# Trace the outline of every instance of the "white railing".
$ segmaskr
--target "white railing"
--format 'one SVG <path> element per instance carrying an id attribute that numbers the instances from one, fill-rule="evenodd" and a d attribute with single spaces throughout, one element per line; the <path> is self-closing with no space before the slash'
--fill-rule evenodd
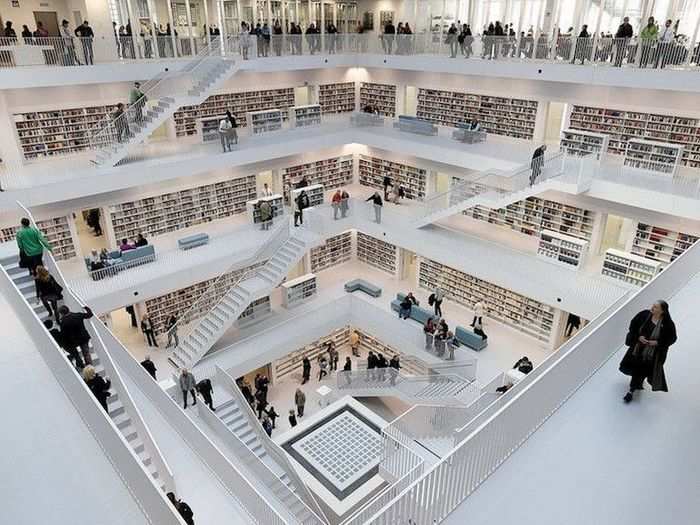
<path id="1" fill-rule="evenodd" d="M 151 523 L 175 524 L 184 525 L 184 521 L 177 515 L 161 490 L 156 486 L 140 460 L 112 420 L 107 415 L 67 357 L 43 326 L 33 309 L 24 298 L 4 268 L 0 268 L 0 291 L 22 323 L 33 341 L 37 350 L 94 437 L 144 514 Z"/>
<path id="2" fill-rule="evenodd" d="M 405 442 L 407 438 L 414 440 L 441 438 L 447 438 L 454 444 L 455 436 L 460 424 L 462 424 L 472 412 L 471 407 L 438 406 L 432 405 L 415 405 L 392 421 L 384 430 L 387 434 L 392 436 L 399 441 Z"/>
<path id="3" fill-rule="evenodd" d="M 481 422 L 459 446 L 371 519 L 372 524 L 390 524 L 412 520 L 417 523 L 432 523 L 443 519 L 466 498 L 540 427 L 553 414 L 609 359 L 616 353 L 624 341 L 624 328 L 632 317 L 659 298 L 668 298 L 685 285 L 700 267 L 700 245 L 695 245 L 673 262 L 649 283 L 630 297 L 615 304 L 594 320 L 575 337 L 503 395 L 497 411 Z"/>
<path id="4" fill-rule="evenodd" d="M 97 269 L 88 271 L 88 274 L 91 280 L 96 281 L 101 280 L 107 277 L 115 277 L 121 272 L 125 270 L 153 262 L 157 261 L 157 253 L 152 254 L 122 262 L 118 259 L 111 261 L 117 261 L 112 264 L 103 261 L 104 267 Z"/>
<path id="5" fill-rule="evenodd" d="M 216 379 L 236 401 L 249 425 L 257 436 L 260 443 L 274 462 L 282 468 L 292 481 L 298 492 L 294 494 L 296 498 L 300 499 L 305 508 L 311 515 L 311 523 L 328 523 L 328 519 L 315 498 L 290 461 L 288 456 L 277 443 L 271 440 L 264 430 L 248 402 L 243 395 L 235 381 L 227 372 L 216 366 Z"/>

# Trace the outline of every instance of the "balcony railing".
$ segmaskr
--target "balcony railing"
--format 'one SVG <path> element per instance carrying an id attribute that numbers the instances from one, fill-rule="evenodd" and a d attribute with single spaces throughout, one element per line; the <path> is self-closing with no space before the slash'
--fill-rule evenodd
<path id="1" fill-rule="evenodd" d="M 12 67 L 36 65 L 55 66 L 81 66 L 101 63 L 191 58 L 215 41 L 220 41 L 228 54 L 241 54 L 243 59 L 250 60 L 300 55 L 369 54 L 404 56 L 426 55 L 462 59 L 548 63 L 590 64 L 615 67 L 694 69 L 700 64 L 700 45 L 681 35 L 668 42 L 638 38 L 576 37 L 568 35 L 476 36 L 465 37 L 431 32 L 409 35 L 387 35 L 347 33 L 327 34 L 273 35 L 268 38 L 248 34 L 228 35 L 224 38 L 193 38 L 170 35 L 119 35 L 90 38 L 34 37 L 0 38 L 0 67 Z"/>

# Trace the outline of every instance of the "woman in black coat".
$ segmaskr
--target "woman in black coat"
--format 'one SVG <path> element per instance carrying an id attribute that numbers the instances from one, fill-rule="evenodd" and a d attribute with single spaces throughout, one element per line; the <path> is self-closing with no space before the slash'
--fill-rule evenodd
<path id="1" fill-rule="evenodd" d="M 620 370 L 623 374 L 631 376 L 629 391 L 624 397 L 624 402 L 629 403 L 633 398 L 634 390 L 642 390 L 644 379 L 648 381 L 654 391 L 668 391 L 666 380 L 663 367 L 666 359 L 669 347 L 676 342 L 677 338 L 675 325 L 671 317 L 667 302 L 659 299 L 652 305 L 651 309 L 640 312 L 632 319 L 626 339 L 628 349 L 620 364 Z"/>

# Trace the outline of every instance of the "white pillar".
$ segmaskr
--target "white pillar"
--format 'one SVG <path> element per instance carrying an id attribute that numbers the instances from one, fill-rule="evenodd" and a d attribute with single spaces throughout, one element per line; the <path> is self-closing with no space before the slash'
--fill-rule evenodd
<path id="1" fill-rule="evenodd" d="M 595 27 L 593 34 L 596 38 L 599 33 L 602 20 L 603 13 L 606 6 L 606 0 L 600 0 L 600 7 Z"/>
<path id="2" fill-rule="evenodd" d="M 208 4 L 208 0 L 202 0 L 204 7 L 204 12 L 206 29 L 206 33 L 204 36 L 205 40 L 209 45 L 211 42 L 210 38 L 211 30 L 211 22 L 209 16 Z"/>
<path id="3" fill-rule="evenodd" d="M 177 39 L 175 35 L 175 23 L 173 15 L 171 2 L 168 0 L 166 2 L 169 20 L 171 31 L 171 39 L 173 51 L 173 56 L 177 56 L 178 52 L 177 51 Z"/>
<path id="4" fill-rule="evenodd" d="M 225 43 L 228 36 L 227 31 L 225 27 L 224 16 L 224 7 L 223 0 L 215 0 L 216 4 L 217 12 L 217 18 L 219 26 L 220 36 L 220 40 L 221 54 L 224 55 L 226 54 L 226 48 Z"/>
<path id="5" fill-rule="evenodd" d="M 321 22 L 320 23 L 321 26 L 320 31 L 322 35 L 324 35 L 326 31 L 325 24 L 325 1 L 321 0 L 320 5 Z"/>
<path id="6" fill-rule="evenodd" d="M 190 50 L 191 56 L 195 56 L 195 46 L 194 39 L 192 22 L 191 13 L 191 6 L 189 0 L 185 0 L 186 14 L 188 26 L 189 39 L 190 43 Z"/>
<path id="7" fill-rule="evenodd" d="M 133 15 L 133 11 L 130 0 L 125 0 L 126 2 L 128 17 L 131 29 L 131 37 L 133 49 L 134 57 L 135 59 L 138 55 L 138 49 L 137 42 L 136 38 L 138 30 L 137 26 L 138 20 L 135 19 Z"/>
<path id="8" fill-rule="evenodd" d="M 271 0 L 266 0 L 267 16 L 268 22 L 268 26 L 270 29 L 270 33 L 272 30 L 272 26 L 273 22 L 272 19 Z"/>
<path id="9" fill-rule="evenodd" d="M 158 24 L 157 12 L 154 6 L 153 0 L 147 0 L 147 5 L 149 12 L 149 18 L 150 28 L 152 39 L 153 52 L 154 52 L 156 58 L 160 58 L 160 53 L 159 49 L 157 33 L 156 28 Z"/>
<path id="10" fill-rule="evenodd" d="M 100 44 L 93 47 L 94 57 L 96 63 L 102 60 L 113 60 L 117 56 L 117 52 L 115 40 L 113 36 L 112 20 L 108 9 L 106 9 L 106 4 L 105 0 L 84 0 L 85 7 L 84 20 L 88 20 L 96 35 L 105 35 L 105 39 L 101 40 Z"/>

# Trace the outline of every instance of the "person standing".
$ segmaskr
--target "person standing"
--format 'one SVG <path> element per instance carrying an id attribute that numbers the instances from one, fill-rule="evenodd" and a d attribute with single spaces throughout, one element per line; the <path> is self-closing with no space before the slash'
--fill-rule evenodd
<path id="1" fill-rule="evenodd" d="M 271 438 L 273 428 L 270 420 L 268 416 L 266 414 L 263 419 L 261 424 L 268 437 Z"/>
<path id="2" fill-rule="evenodd" d="M 340 206 L 341 214 L 341 218 L 346 218 L 347 214 L 349 210 L 349 200 L 350 196 L 349 196 L 348 192 L 343 189 L 341 193 L 341 199 Z"/>
<path id="3" fill-rule="evenodd" d="M 488 337 L 484 331 L 483 326 L 481 322 L 478 322 L 473 326 L 473 330 L 476 335 L 480 336 L 482 340 L 486 340 Z"/>
<path id="4" fill-rule="evenodd" d="M 94 33 L 87 20 L 84 20 L 82 24 L 75 29 L 74 34 L 79 37 L 82 45 L 83 55 L 86 65 L 93 65 L 93 43 Z"/>
<path id="5" fill-rule="evenodd" d="M 139 82 L 135 82 L 129 94 L 129 108 L 132 112 L 134 120 L 140 127 L 143 120 L 143 110 L 147 99 L 143 92 L 141 91 Z"/>
<path id="6" fill-rule="evenodd" d="M 653 47 L 657 44 L 658 28 L 653 17 L 649 17 L 647 26 L 641 31 L 640 36 L 641 55 L 640 60 L 640 67 L 645 68 L 648 63 L 651 62 L 651 58 L 653 54 Z"/>
<path id="7" fill-rule="evenodd" d="M 220 140 L 223 152 L 231 151 L 230 132 L 232 128 L 231 123 L 229 119 L 225 117 L 219 121 L 219 126 L 218 131 L 220 136 Z"/>
<path id="8" fill-rule="evenodd" d="M 114 125 L 114 131 L 118 142 L 121 143 L 128 137 L 129 131 L 127 119 L 124 109 L 125 108 L 124 104 L 120 102 L 116 106 L 110 117 Z"/>
<path id="9" fill-rule="evenodd" d="M 294 410 L 289 410 L 289 414 L 288 419 L 291 427 L 293 428 L 297 425 L 297 421 L 296 416 Z"/>
<path id="10" fill-rule="evenodd" d="M 81 65 L 76 56 L 72 33 L 69 28 L 69 21 L 64 19 L 61 23 L 60 31 L 61 37 L 61 43 L 63 47 L 64 61 L 64 65 L 72 66 L 77 65 Z"/>
<path id="11" fill-rule="evenodd" d="M 268 183 L 264 183 L 264 187 L 260 190 L 260 194 L 259 197 L 272 197 L 273 194 L 271 189 L 269 187 Z"/>
<path id="12" fill-rule="evenodd" d="M 230 143 L 238 144 L 238 140 L 237 129 L 238 125 L 236 120 L 232 113 L 228 109 L 226 112 L 226 119 L 230 122 L 231 126 L 229 132 L 229 151 L 230 149 Z"/>
<path id="13" fill-rule="evenodd" d="M 423 329 L 425 336 L 425 349 L 429 351 L 432 350 L 433 346 L 434 335 L 436 330 L 436 328 L 432 317 L 428 317 L 424 326 Z"/>
<path id="14" fill-rule="evenodd" d="M 297 227 L 301 224 L 303 226 L 303 210 L 309 207 L 310 203 L 309 198 L 305 190 L 302 190 L 296 198 L 294 202 L 295 206 L 294 215 L 294 226 Z"/>
<path id="15" fill-rule="evenodd" d="M 178 324 L 177 319 L 175 315 L 170 315 L 167 320 L 165 326 L 167 333 L 167 341 L 166 348 L 169 348 L 173 346 L 178 347 L 179 345 L 179 339 L 177 331 L 178 330 L 177 325 Z"/>
<path id="16" fill-rule="evenodd" d="M 92 365 L 88 365 L 83 370 L 83 377 L 87 385 L 95 397 L 106 412 L 109 413 L 107 399 L 112 395 L 109 391 L 111 383 L 108 379 L 106 380 L 96 373 L 95 369 Z"/>
<path id="17" fill-rule="evenodd" d="M 310 379 L 311 367 L 311 363 L 307 356 L 304 356 L 303 360 L 302 361 L 302 385 L 309 381 Z"/>
<path id="18" fill-rule="evenodd" d="M 629 327 L 625 342 L 628 348 L 620 364 L 619 369 L 622 373 L 631 377 L 629 388 L 623 399 L 625 403 L 632 402 L 634 391 L 643 389 L 643 385 L 645 378 L 654 391 L 669 392 L 664 370 L 664 366 L 670 346 L 676 342 L 677 338 L 676 328 L 669 311 L 668 303 L 663 300 L 657 300 L 650 309 L 639 312 L 632 320 Z"/>
<path id="19" fill-rule="evenodd" d="M 397 353 L 390 358 L 388 365 L 391 370 L 389 370 L 390 376 L 390 381 L 392 386 L 394 386 L 401 367 L 400 363 L 400 359 Z"/>
<path id="20" fill-rule="evenodd" d="M 319 372 L 318 381 L 320 382 L 328 373 L 327 371 L 328 363 L 325 357 L 320 357 L 319 362 Z"/>
<path id="21" fill-rule="evenodd" d="M 37 228 L 33 227 L 28 218 L 22 218 L 20 228 L 16 235 L 16 240 L 19 250 L 19 266 L 28 269 L 31 276 L 36 277 L 36 270 L 38 266 L 43 266 L 43 251 L 46 249 L 51 252 L 52 247 L 41 232 Z"/>
<path id="22" fill-rule="evenodd" d="M 374 370 L 377 365 L 377 359 L 373 351 L 369 351 L 367 359 L 367 366 L 366 381 L 374 380 Z"/>
<path id="23" fill-rule="evenodd" d="M 273 220 L 273 206 L 269 200 L 261 200 L 259 204 L 259 211 L 260 215 L 261 229 L 265 231 L 271 227 Z"/>
<path id="24" fill-rule="evenodd" d="M 448 360 L 454 360 L 455 349 L 459 345 L 452 331 L 448 331 L 446 336 L 445 343 L 447 348 L 448 356 L 445 358 Z"/>
<path id="25" fill-rule="evenodd" d="M 334 220 L 338 220 L 338 214 L 340 210 L 342 198 L 341 191 L 338 189 L 333 195 L 331 201 L 333 212 L 333 216 Z"/>
<path id="26" fill-rule="evenodd" d="M 590 35 L 587 30 L 588 27 L 585 23 L 582 27 L 577 39 L 576 42 L 574 55 L 571 61 L 573 65 L 577 59 L 581 61 L 581 65 L 583 65 L 586 58 L 588 56 L 591 43 L 591 39 Z"/>
<path id="27" fill-rule="evenodd" d="M 197 402 L 196 399 L 195 390 L 197 382 L 196 381 L 194 375 L 185 368 L 183 368 L 180 375 L 179 380 L 179 386 L 183 396 L 184 409 L 187 409 L 188 406 L 187 401 L 187 396 L 188 392 L 191 393 L 192 401 L 195 406 Z"/>
<path id="28" fill-rule="evenodd" d="M 352 355 L 356 357 L 360 357 L 359 349 L 360 343 L 360 335 L 356 330 L 352 330 L 349 337 L 350 344 L 351 350 Z"/>
<path id="29" fill-rule="evenodd" d="M 545 157 L 546 145 L 542 145 L 534 151 L 531 162 L 531 174 L 529 184 L 531 186 L 533 186 L 536 180 L 541 173 L 545 162 Z"/>
<path id="30" fill-rule="evenodd" d="M 276 428 L 275 420 L 279 417 L 279 415 L 275 410 L 273 406 L 269 406 L 271 407 L 266 411 L 267 416 L 271 422 L 272 426 L 272 430 Z"/>
<path id="31" fill-rule="evenodd" d="M 392 54 L 393 42 L 395 37 L 396 31 L 395 27 L 390 19 L 384 27 L 383 41 L 385 44 L 385 50 L 389 55 Z"/>
<path id="32" fill-rule="evenodd" d="M 474 316 L 472 321 L 471 326 L 474 327 L 476 323 L 483 324 L 484 307 L 482 301 L 477 301 L 474 306 Z"/>
<path id="33" fill-rule="evenodd" d="M 405 296 L 401 302 L 399 306 L 399 319 L 407 320 L 410 316 L 413 303 L 410 299 L 409 296 Z"/>
<path id="34" fill-rule="evenodd" d="M 457 54 L 458 44 L 458 30 L 455 24 L 456 23 L 452 23 L 448 30 L 446 38 L 446 42 L 450 45 L 450 58 L 456 58 Z"/>
<path id="35" fill-rule="evenodd" d="M 148 315 L 144 315 L 141 321 L 141 327 L 142 333 L 146 336 L 147 342 L 149 347 L 154 347 L 158 348 L 158 346 L 150 317 Z"/>
<path id="36" fill-rule="evenodd" d="M 294 400 L 297 408 L 297 413 L 298 417 L 303 417 L 304 413 L 304 408 L 306 400 L 306 397 L 304 393 L 301 389 L 297 388 L 295 392 Z"/>
<path id="37" fill-rule="evenodd" d="M 444 299 L 444 293 L 440 287 L 436 286 L 431 296 L 432 298 L 432 304 L 434 308 L 434 312 L 436 316 L 441 317 L 443 313 L 441 307 L 442 303 Z M 429 297 L 429 303 L 431 302 Z"/>
<path id="38" fill-rule="evenodd" d="M 202 396 L 206 405 L 213 411 L 215 411 L 213 404 L 212 393 L 213 395 L 213 388 L 210 379 L 206 378 L 197 383 L 196 388 L 197 392 Z"/>
<path id="39" fill-rule="evenodd" d="M 659 32 L 656 57 L 655 67 L 659 67 L 663 69 L 668 62 L 671 54 L 673 53 L 674 43 L 676 36 L 676 30 L 671 19 L 668 19 L 665 23 L 663 30 Z"/>
<path id="40" fill-rule="evenodd" d="M 390 177 L 386 174 L 383 179 L 384 198 L 384 202 L 389 200 L 389 187 L 393 188 L 393 184 Z"/>
<path id="41" fill-rule="evenodd" d="M 157 380 L 157 369 L 155 365 L 151 359 L 149 354 L 146 354 L 144 360 L 140 363 L 145 370 L 149 373 L 154 380 Z"/>
<path id="42" fill-rule="evenodd" d="M 74 349 L 80 348 L 84 363 L 91 366 L 92 362 L 89 345 L 91 338 L 84 325 L 84 321 L 93 317 L 93 311 L 85 305 L 84 312 L 71 312 L 67 306 L 64 305 L 59 308 L 59 324 L 65 346 Z"/>
<path id="43" fill-rule="evenodd" d="M 375 221 L 377 224 L 381 224 L 381 215 L 383 203 L 382 204 L 382 199 L 378 192 L 376 192 L 365 201 L 367 202 L 371 201 L 372 202 L 375 214 Z"/>
<path id="44" fill-rule="evenodd" d="M 629 41 L 633 36 L 633 29 L 629 21 L 629 17 L 624 17 L 623 22 L 618 28 L 615 35 L 615 54 L 614 65 L 617 67 L 621 67 L 627 48 Z M 628 63 L 634 58 L 632 57 L 628 58 Z"/>
<path id="45" fill-rule="evenodd" d="M 54 316 L 58 323 L 58 301 L 63 299 L 62 294 L 62 288 L 44 266 L 37 266 L 36 270 L 35 285 L 37 300 L 37 304 L 42 303 L 50 316 Z"/>

